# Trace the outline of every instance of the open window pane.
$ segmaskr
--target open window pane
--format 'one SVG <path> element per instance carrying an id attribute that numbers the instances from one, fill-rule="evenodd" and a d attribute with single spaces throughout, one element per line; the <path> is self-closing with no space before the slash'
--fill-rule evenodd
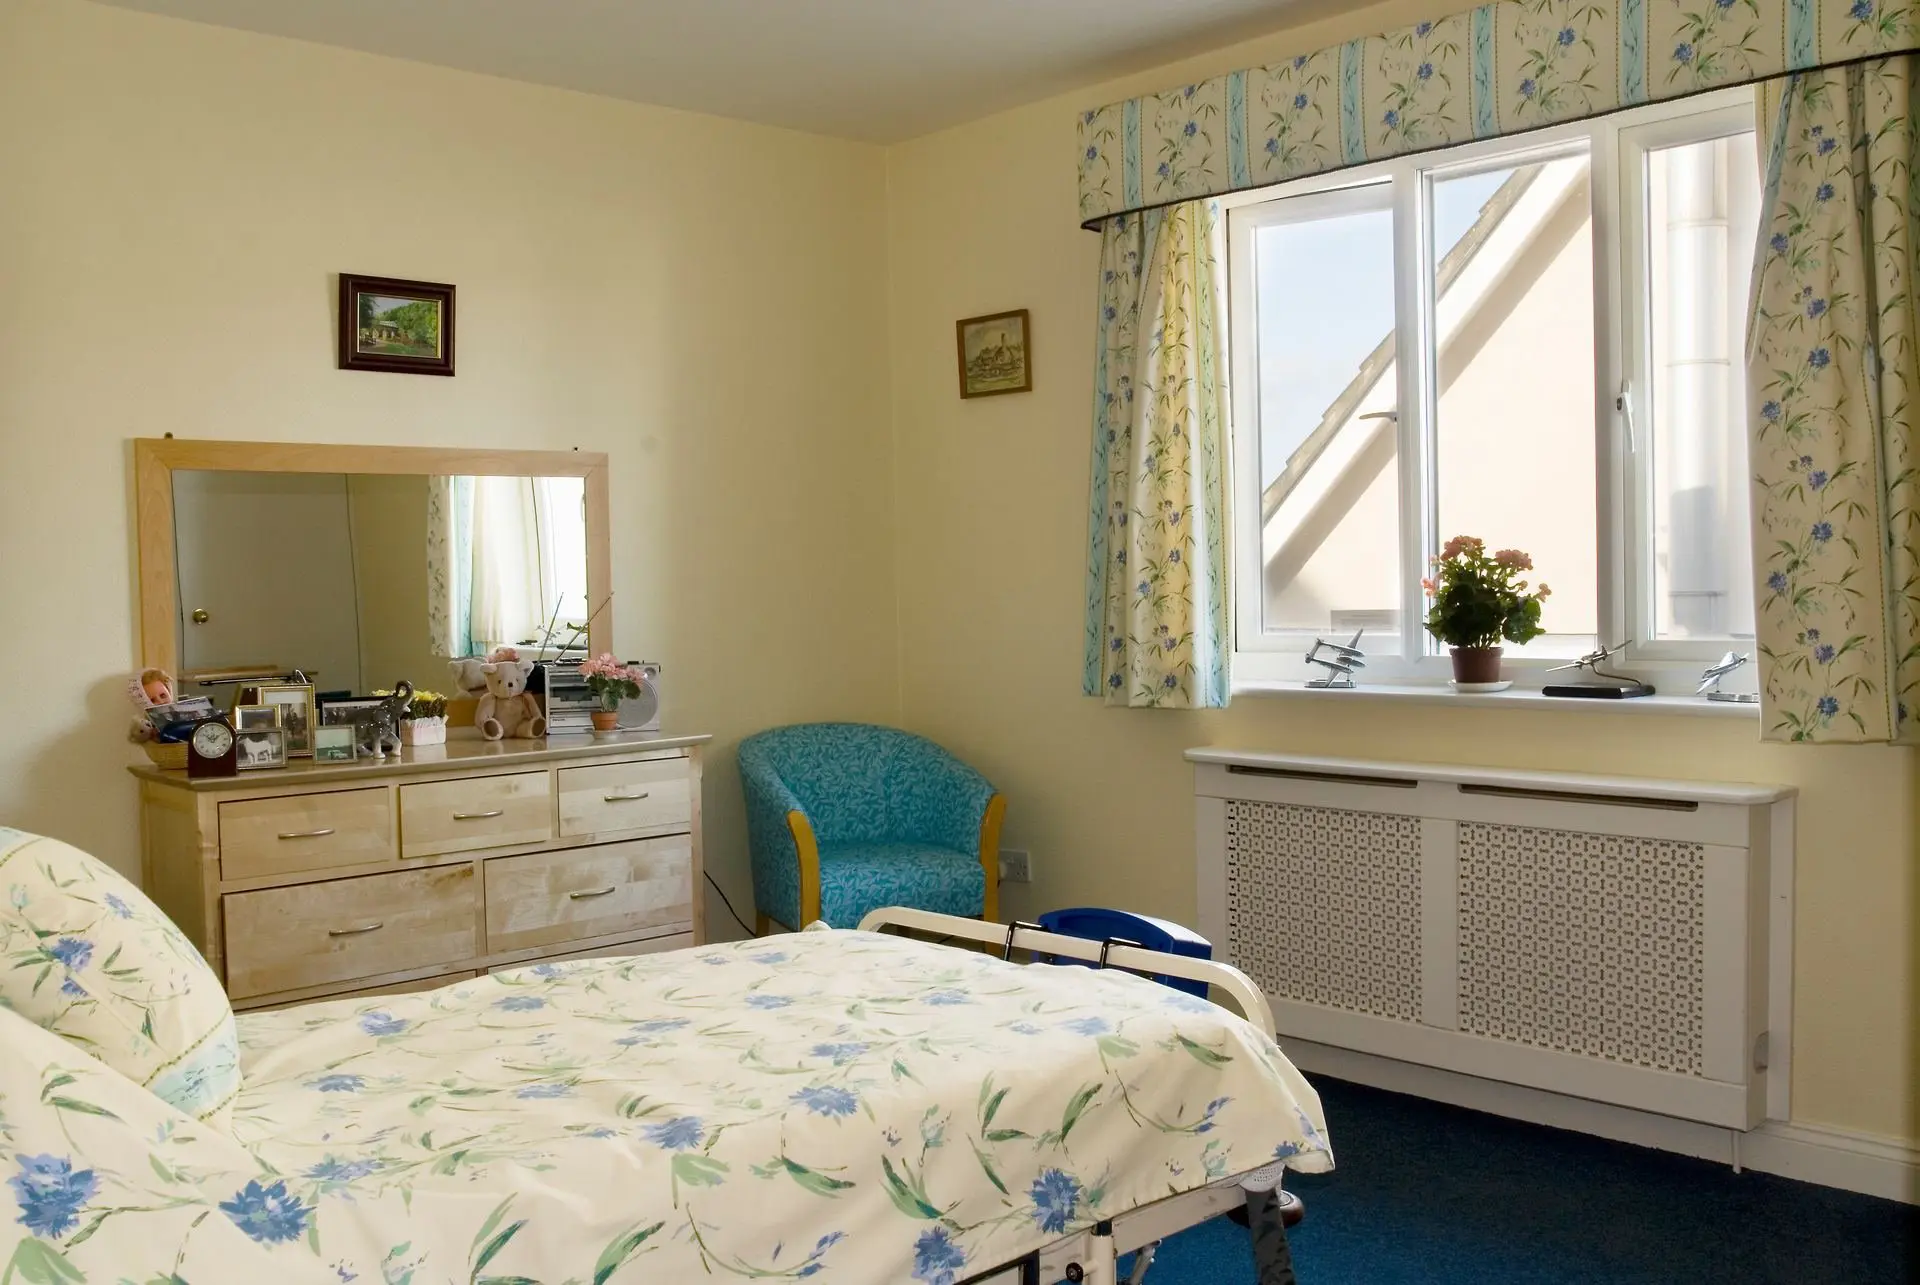
<path id="1" fill-rule="evenodd" d="M 1760 188 L 1755 136 L 1751 133 L 1649 150 L 1645 155 L 1647 296 L 1651 393 L 1642 428 L 1652 455 L 1649 506 L 1653 634 L 1660 639 L 1752 637 L 1754 631 L 1745 435 L 1745 386 L 1741 347 L 1747 301 L 1747 266 L 1757 234 Z M 1825 307 L 1810 296 L 1805 307 Z"/>
<path id="2" fill-rule="evenodd" d="M 1523 650 L 1536 655 L 1574 655 L 1593 647 L 1598 629 L 1593 264 L 1589 160 L 1584 153 L 1432 181 L 1431 208 L 1434 317 L 1436 545 L 1458 534 L 1478 536 L 1494 549 L 1514 547 L 1531 553 L 1537 570 L 1532 579 L 1553 586 L 1542 616 L 1548 633 Z"/>
<path id="3" fill-rule="evenodd" d="M 1259 424 L 1263 629 L 1336 633 L 1366 626 L 1381 648 L 1398 628 L 1402 575 L 1399 556 L 1400 500 L 1396 463 L 1393 222 L 1383 193 L 1359 192 L 1349 200 L 1298 206 L 1314 213 L 1260 226 L 1253 237 L 1259 352 Z"/>

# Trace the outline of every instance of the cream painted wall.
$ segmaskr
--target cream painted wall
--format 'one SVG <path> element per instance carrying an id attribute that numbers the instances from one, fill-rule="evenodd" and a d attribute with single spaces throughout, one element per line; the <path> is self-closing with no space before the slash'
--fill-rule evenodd
<path id="1" fill-rule="evenodd" d="M 1111 710 L 1079 696 L 1096 236 L 1076 228 L 1074 113 L 1085 107 L 1417 20 L 1431 4 L 1397 3 L 1369 8 L 1130 79 L 1032 105 L 891 149 L 888 160 L 893 396 L 899 529 L 900 670 L 906 721 L 981 766 L 1010 796 L 1006 842 L 1032 850 L 1037 882 L 1008 891 L 1009 914 L 1089 901 L 1191 918 L 1194 903 L 1191 781 L 1180 751 L 1205 744 L 1342 755 L 1792 783 L 1801 789 L 1794 1096 L 1796 1118 L 1906 1138 L 1920 1136 L 1916 1034 L 1915 760 L 1910 751 L 1882 747 L 1798 749 L 1761 744 L 1746 722 L 1565 712 L 1508 712 L 1244 698 L 1222 713 Z M 1014 307 L 1032 309 L 1036 390 L 1028 395 L 962 402 L 955 394 L 952 319 Z"/>
<path id="2" fill-rule="evenodd" d="M 621 652 L 662 660 L 668 725 L 717 735 L 706 792 L 709 862 L 747 915 L 743 820 L 730 749 L 741 735 L 768 724 L 823 715 L 892 719 L 897 713 L 885 361 L 884 158 L 880 149 L 61 0 L 0 0 L 0 637 L 38 644 L 22 652 L 0 755 L 0 822 L 63 836 L 133 872 L 139 856 L 122 683 L 134 660 L 129 438 L 161 436 L 583 449 L 611 456 L 616 639 Z M 458 283 L 458 375 L 450 380 L 335 370 L 332 274 L 344 270 Z"/>

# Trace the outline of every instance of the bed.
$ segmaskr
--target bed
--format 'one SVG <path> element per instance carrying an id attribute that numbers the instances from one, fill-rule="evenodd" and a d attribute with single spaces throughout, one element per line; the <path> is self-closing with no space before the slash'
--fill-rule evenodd
<path id="1" fill-rule="evenodd" d="M 1333 1163 L 1316 1094 L 1273 1044 L 1264 1002 L 1242 976 L 1217 965 L 1025 932 L 1018 945 L 1111 956 L 1110 962 L 1235 984 L 1260 1027 L 1206 1001 L 1119 971 L 1028 964 L 872 931 L 814 931 L 659 955 L 538 965 L 415 995 L 332 1002 L 240 1018 L 242 1084 L 228 1132 L 192 1121 L 56 1036 L 0 1009 L 0 1139 L 9 1177 L 0 1201 L 12 1278 L 25 1282 L 461 1282 L 500 1285 L 737 1279 L 829 1282 L 1112 1281 L 1114 1255 L 1241 1202 L 1236 1180 L 1258 1169 L 1326 1170 Z M 1006 929 L 912 912 L 879 912 L 864 928 L 900 925 L 985 939 Z"/>

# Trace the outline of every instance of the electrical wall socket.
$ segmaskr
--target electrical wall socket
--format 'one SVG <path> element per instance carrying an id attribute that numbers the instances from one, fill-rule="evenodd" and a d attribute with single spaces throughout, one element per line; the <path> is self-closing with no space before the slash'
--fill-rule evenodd
<path id="1" fill-rule="evenodd" d="M 1030 854 L 1027 850 L 1002 848 L 999 852 L 999 877 L 1002 882 L 1031 883 Z"/>

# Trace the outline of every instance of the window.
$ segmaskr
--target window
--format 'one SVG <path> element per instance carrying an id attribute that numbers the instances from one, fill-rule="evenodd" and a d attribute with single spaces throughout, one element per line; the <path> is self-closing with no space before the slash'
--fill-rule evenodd
<path id="1" fill-rule="evenodd" d="M 1747 269 L 1757 228 L 1760 187 L 1750 91 L 1732 92 L 1322 176 L 1229 199 L 1230 311 L 1235 431 L 1236 678 L 1255 683 L 1302 679 L 1299 656 L 1316 636 L 1343 639 L 1362 628 L 1375 681 L 1438 679 L 1447 664 L 1421 626 L 1427 560 L 1455 533 L 1529 551 L 1553 593 L 1542 616 L 1547 633 L 1508 656 L 1537 671 L 1607 643 L 1633 638 L 1636 667 L 1709 658 L 1754 633 L 1747 527 L 1743 350 Z"/>

